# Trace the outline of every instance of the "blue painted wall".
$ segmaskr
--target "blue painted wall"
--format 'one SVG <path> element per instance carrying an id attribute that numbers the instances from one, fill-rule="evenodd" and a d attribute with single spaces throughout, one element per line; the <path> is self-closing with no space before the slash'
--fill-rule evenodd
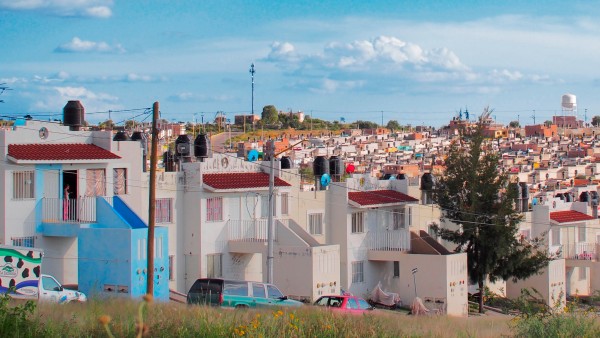
<path id="1" fill-rule="evenodd" d="M 169 268 L 168 263 L 168 229 L 164 227 L 155 227 L 155 236 L 156 240 L 155 244 L 154 275 L 154 298 L 159 301 L 168 301 L 169 298 L 168 275 Z M 132 236 L 131 254 L 132 258 L 132 278 L 131 282 L 132 288 L 132 295 L 145 295 L 147 288 L 147 259 L 146 255 L 147 249 L 147 240 L 148 233 L 147 229 L 132 229 Z M 162 245 L 158 244 L 162 241 Z M 162 246 L 162 250 L 158 251 Z"/>
<path id="2" fill-rule="evenodd" d="M 147 226 L 141 218 L 127 206 L 125 202 L 118 196 L 114 196 L 113 201 L 113 205 L 114 209 L 132 228 L 137 229 L 142 228 L 146 228 Z"/>

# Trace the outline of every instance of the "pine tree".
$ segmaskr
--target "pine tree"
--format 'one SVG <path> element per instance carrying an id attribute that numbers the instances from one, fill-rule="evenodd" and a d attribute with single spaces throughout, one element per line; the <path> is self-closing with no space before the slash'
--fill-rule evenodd
<path id="1" fill-rule="evenodd" d="M 439 177 L 434 190 L 434 199 L 442 211 L 442 220 L 459 225 L 458 229 L 443 228 L 439 226 L 432 227 L 439 237 L 456 245 L 455 252 L 467 252 L 469 280 L 479 286 L 479 312 L 483 313 L 483 302 L 484 282 L 487 278 L 492 282 L 499 280 L 524 279 L 533 275 L 546 266 L 552 258 L 544 247 L 542 239 L 536 239 L 526 242 L 519 239 L 518 234 L 519 226 L 522 216 L 516 209 L 514 205 L 517 193 L 515 189 L 510 189 L 508 175 L 499 171 L 500 155 L 492 149 L 492 143 L 485 140 L 483 132 L 484 122 L 491 112 L 486 108 L 473 129 L 463 130 L 451 146 L 445 163 L 446 169 L 443 175 Z"/>

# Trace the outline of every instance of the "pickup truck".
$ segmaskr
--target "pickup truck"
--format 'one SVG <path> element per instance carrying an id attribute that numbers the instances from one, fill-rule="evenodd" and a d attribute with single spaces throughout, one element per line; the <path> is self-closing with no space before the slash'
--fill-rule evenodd
<path id="1" fill-rule="evenodd" d="M 84 293 L 73 290 L 66 289 L 52 276 L 41 273 L 43 251 L 37 248 L 21 247 L 0 245 L 0 293 L 6 293 L 13 298 L 46 301 L 57 303 L 66 303 L 74 301 L 84 302 L 88 299 Z"/>

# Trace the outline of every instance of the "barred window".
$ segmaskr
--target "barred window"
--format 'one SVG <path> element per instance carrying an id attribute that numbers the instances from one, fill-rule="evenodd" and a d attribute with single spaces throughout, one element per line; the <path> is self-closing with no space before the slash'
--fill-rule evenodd
<path id="1" fill-rule="evenodd" d="M 113 171 L 113 178 L 114 182 L 113 187 L 113 194 L 116 195 L 122 195 L 127 194 L 127 169 L 123 168 L 114 168 Z"/>
<path id="2" fill-rule="evenodd" d="M 399 278 L 400 276 L 400 266 L 399 261 L 394 261 L 393 264 L 393 277 L 395 278 Z"/>
<path id="3" fill-rule="evenodd" d="M 406 227 L 404 212 L 402 209 L 394 209 L 392 215 L 393 230 L 405 229 Z"/>
<path id="4" fill-rule="evenodd" d="M 172 223 L 173 219 L 172 214 L 173 199 L 169 198 L 157 198 L 155 201 L 155 223 Z"/>
<path id="5" fill-rule="evenodd" d="M 30 199 L 34 198 L 34 171 L 13 171 L 13 199 Z"/>
<path id="6" fill-rule="evenodd" d="M 281 193 L 281 214 L 284 215 L 288 215 L 289 213 L 289 194 L 287 193 Z"/>
<path id="7" fill-rule="evenodd" d="M 211 254 L 207 255 L 207 278 L 213 278 L 222 277 L 222 254 Z"/>
<path id="8" fill-rule="evenodd" d="M 352 262 L 352 282 L 355 283 L 363 283 L 364 281 L 364 261 L 354 261 L 356 262 Z"/>
<path id="9" fill-rule="evenodd" d="M 212 198 L 208 198 L 207 201 L 207 221 L 222 221 L 223 219 L 223 201 L 222 197 L 216 197 Z"/>
<path id="10" fill-rule="evenodd" d="M 34 246 L 34 238 L 33 236 L 29 236 L 27 237 L 15 237 L 11 238 L 13 247 L 14 246 L 29 247 L 33 248 Z"/>
<path id="11" fill-rule="evenodd" d="M 356 213 L 352 213 L 352 233 L 363 233 L 364 231 L 364 213 L 362 212 L 354 212 Z"/>
<path id="12" fill-rule="evenodd" d="M 269 199 L 269 195 L 262 195 L 261 198 L 261 218 L 268 218 Z M 273 202 L 273 211 L 272 213 L 275 218 L 276 214 L 276 199 L 274 199 Z"/>
<path id="13" fill-rule="evenodd" d="M 322 235 L 323 233 L 323 214 L 321 213 L 316 213 L 314 214 L 310 214 L 308 215 L 309 219 L 309 230 L 310 234 L 315 235 Z"/>

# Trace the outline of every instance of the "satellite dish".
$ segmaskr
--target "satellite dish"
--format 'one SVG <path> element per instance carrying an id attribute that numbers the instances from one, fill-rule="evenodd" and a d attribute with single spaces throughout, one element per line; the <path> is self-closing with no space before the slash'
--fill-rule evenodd
<path id="1" fill-rule="evenodd" d="M 321 177 L 320 182 L 322 187 L 327 187 L 331 181 L 330 175 L 328 174 L 323 174 Z"/>
<path id="2" fill-rule="evenodd" d="M 253 149 L 249 151 L 247 156 L 247 160 L 251 162 L 256 161 L 258 160 L 259 152 L 257 150 Z"/>
<path id="3" fill-rule="evenodd" d="M 350 174 L 354 172 L 355 170 L 355 166 L 353 164 L 349 164 L 346 168 L 346 173 Z"/>

